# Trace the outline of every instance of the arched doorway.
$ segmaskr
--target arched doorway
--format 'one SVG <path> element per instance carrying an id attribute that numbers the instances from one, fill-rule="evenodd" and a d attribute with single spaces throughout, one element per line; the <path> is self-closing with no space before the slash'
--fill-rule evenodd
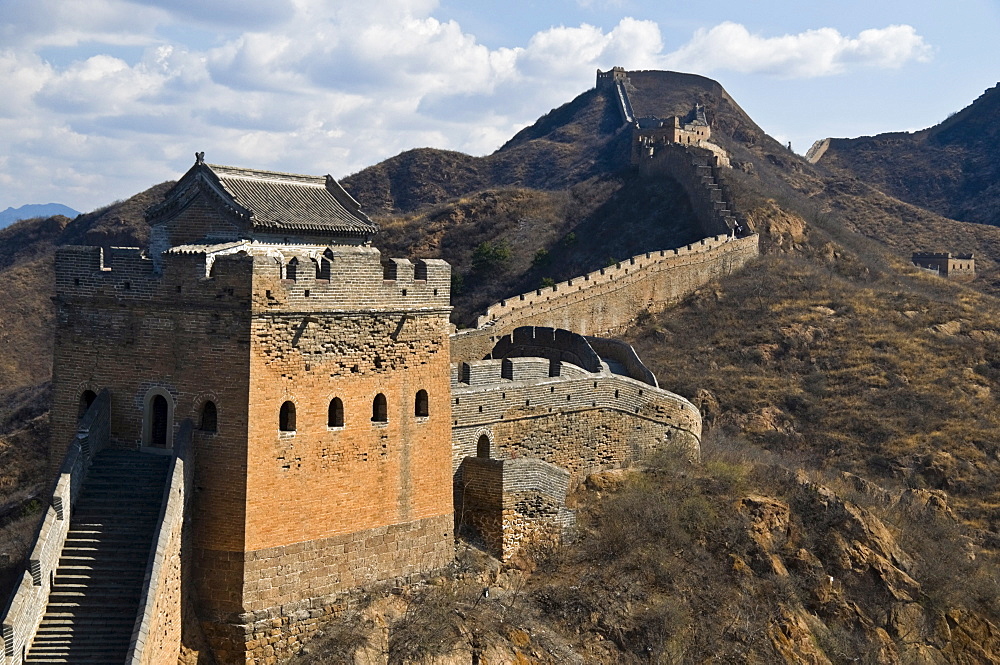
<path id="1" fill-rule="evenodd" d="M 142 445 L 147 447 L 162 448 L 172 448 L 172 440 L 174 408 L 173 399 L 167 390 L 160 388 L 154 388 L 146 394 L 142 436 Z"/>
<path id="2" fill-rule="evenodd" d="M 96 399 L 96 393 L 91 390 L 85 390 L 80 396 L 78 412 L 78 420 L 83 418 L 86 414 L 90 407 Z"/>
<path id="3" fill-rule="evenodd" d="M 477 443 L 477 452 L 476 456 L 480 458 L 490 458 L 491 454 L 491 442 L 489 437 L 485 432 L 479 436 Z"/>
<path id="4" fill-rule="evenodd" d="M 151 406 L 151 435 L 149 444 L 153 447 L 164 448 L 168 447 L 168 422 L 169 408 L 166 398 L 161 395 L 154 395 Z"/>

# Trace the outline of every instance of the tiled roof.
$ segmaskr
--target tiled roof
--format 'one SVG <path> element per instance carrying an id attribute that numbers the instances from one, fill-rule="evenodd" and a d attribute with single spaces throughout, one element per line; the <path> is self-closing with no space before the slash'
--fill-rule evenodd
<path id="1" fill-rule="evenodd" d="M 207 164 L 202 159 L 204 153 L 198 153 L 196 163 L 167 194 L 164 200 L 146 210 L 146 219 L 154 225 L 176 217 L 196 197 L 207 196 L 223 209 L 242 231 L 280 234 L 337 236 L 370 239 L 379 229 L 361 210 L 358 203 L 330 176 L 311 176 Z"/>
<path id="2" fill-rule="evenodd" d="M 251 222 L 255 230 L 282 232 L 318 232 L 367 236 L 375 233 L 378 229 L 365 214 L 361 212 L 357 203 L 330 177 L 301 175 L 206 164 L 236 203 L 252 213 Z"/>

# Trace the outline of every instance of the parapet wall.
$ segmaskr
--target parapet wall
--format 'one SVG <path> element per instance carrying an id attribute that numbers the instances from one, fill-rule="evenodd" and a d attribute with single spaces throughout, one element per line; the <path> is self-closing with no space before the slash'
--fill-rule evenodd
<path id="1" fill-rule="evenodd" d="M 641 173 L 650 177 L 661 177 L 665 175 L 677 181 L 685 191 L 689 198 L 702 230 L 707 235 L 739 233 L 746 226 L 733 207 L 731 194 L 721 182 L 717 165 L 717 158 L 713 151 L 671 143 L 649 146 L 636 162 Z"/>
<path id="2" fill-rule="evenodd" d="M 378 250 L 366 247 L 275 246 L 239 241 L 221 249 L 196 245 L 174 248 L 162 255 L 161 270 L 139 248 L 110 248 L 75 246 L 59 248 L 56 259 L 56 291 L 60 298 L 106 298 L 124 302 L 159 300 L 217 307 L 220 299 L 252 300 L 256 310 L 270 310 L 292 307 L 297 311 L 335 311 L 400 310 L 450 307 L 450 266 L 441 259 L 416 260 L 389 259 L 383 265 Z"/>
<path id="3" fill-rule="evenodd" d="M 158 523 L 153 555 L 148 562 L 141 596 L 140 607 L 130 642 L 128 665 L 175 665 L 180 657 L 182 636 L 182 564 L 181 560 L 185 515 L 193 487 L 193 465 L 190 459 L 192 423 L 187 419 L 182 425 L 176 438 L 174 448 L 177 454 L 172 458 Z"/>
<path id="4" fill-rule="evenodd" d="M 559 376 L 510 380 L 504 376 L 504 362 L 517 359 L 478 361 L 471 385 L 455 380 L 452 386 L 452 434 L 453 468 L 457 471 L 465 457 L 484 456 L 500 459 L 536 458 L 558 466 L 570 472 L 572 487 L 593 471 L 626 466 L 648 454 L 669 446 L 685 446 L 697 457 L 701 433 L 701 420 L 699 411 L 685 398 L 634 379 L 606 372 L 595 374 L 568 370 L 571 366 L 564 364 Z M 487 451 L 478 444 L 484 436 L 490 441 Z"/>
<path id="5" fill-rule="evenodd" d="M 80 422 L 76 436 L 68 448 L 45 516 L 28 560 L 28 567 L 10 600 L 0 623 L 3 649 L 0 653 L 0 662 L 4 665 L 21 665 L 40 625 L 47 605 L 53 579 L 69 529 L 72 509 L 79 495 L 93 456 L 102 448 L 108 439 L 110 398 L 107 391 L 101 391 Z"/>
<path id="6" fill-rule="evenodd" d="M 733 272 L 758 254 L 758 236 L 741 237 L 720 234 L 680 248 L 643 254 L 577 278 L 501 301 L 489 307 L 474 329 L 460 331 L 452 336 L 452 362 L 486 357 L 497 341 L 518 327 L 532 325 L 566 329 L 586 335 L 612 336 L 625 330 L 644 311 L 662 311 L 712 279 Z"/>

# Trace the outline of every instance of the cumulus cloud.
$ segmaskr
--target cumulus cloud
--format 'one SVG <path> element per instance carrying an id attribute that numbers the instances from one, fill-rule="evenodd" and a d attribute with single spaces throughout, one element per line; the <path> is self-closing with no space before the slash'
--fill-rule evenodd
<path id="1" fill-rule="evenodd" d="M 27 2 L 0 0 L 5 9 L 0 15 L 0 77 L 8 104 L 0 105 L 0 181 L 9 198 L 0 207 L 53 199 L 86 209 L 126 195 L 183 171 L 195 150 L 205 150 L 210 161 L 342 176 L 411 147 L 432 146 L 481 154 L 492 151 L 529 122 L 592 86 L 595 68 L 674 68 L 704 73 L 717 68 L 789 76 L 818 76 L 864 65 L 891 67 L 928 57 L 929 48 L 909 25 L 867 30 L 852 39 L 828 28 L 780 37 L 761 37 L 732 22 L 697 32 L 688 43 L 668 54 L 657 23 L 625 17 L 608 30 L 592 25 L 556 26 L 537 32 L 524 43 L 489 48 L 455 21 L 436 17 L 437 0 L 367 0 L 364 4 L 323 0 L 276 0 L 269 2 L 178 0 L 38 0 Z M 55 46 L 72 48 L 55 63 L 44 56 Z"/>
<path id="2" fill-rule="evenodd" d="M 791 35 L 768 37 L 752 34 L 741 24 L 725 22 L 710 29 L 699 29 L 690 42 L 664 57 L 662 61 L 667 67 L 702 72 L 729 70 L 744 73 L 761 73 L 792 78 L 808 78 L 842 73 L 851 65 L 857 64 L 896 69 L 909 61 L 924 61 L 930 58 L 931 49 L 912 26 L 896 25 L 863 31 L 855 38 L 846 37 L 833 28 L 822 28 Z"/>

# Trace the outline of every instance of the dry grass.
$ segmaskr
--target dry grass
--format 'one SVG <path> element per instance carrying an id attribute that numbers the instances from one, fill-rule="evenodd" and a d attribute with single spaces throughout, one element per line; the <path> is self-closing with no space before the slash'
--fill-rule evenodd
<path id="1" fill-rule="evenodd" d="M 766 256 L 744 271 L 689 298 L 680 308 L 654 318 L 629 333 L 629 339 L 665 385 L 692 399 L 703 389 L 712 392 L 721 406 L 716 421 L 766 448 L 808 456 L 813 463 L 950 491 L 957 498 L 964 514 L 982 528 L 997 530 L 999 524 L 997 476 L 1000 471 L 1000 446 L 994 436 L 1000 425 L 997 397 L 1000 392 L 1000 326 L 1000 305 L 992 297 L 921 274 L 899 274 L 866 262 L 871 258 L 846 251 L 827 265 L 789 256 Z"/>

